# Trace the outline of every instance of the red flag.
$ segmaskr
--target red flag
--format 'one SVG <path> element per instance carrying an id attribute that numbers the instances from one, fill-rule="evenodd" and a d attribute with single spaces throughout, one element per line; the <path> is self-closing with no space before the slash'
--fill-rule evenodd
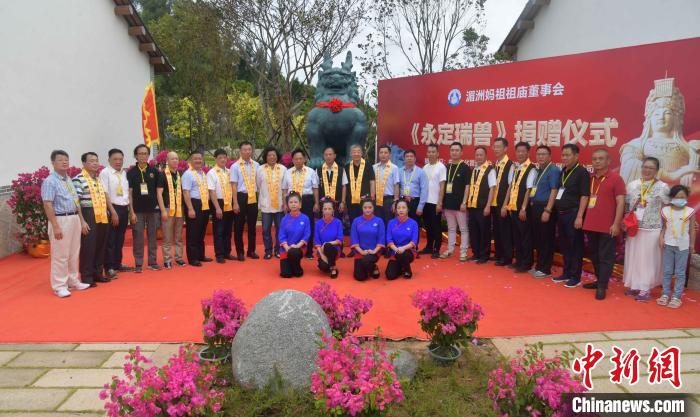
<path id="1" fill-rule="evenodd" d="M 155 93 L 153 83 L 149 83 L 144 96 L 141 110 L 142 112 L 142 126 L 144 141 L 146 145 L 150 147 L 154 144 L 160 144 L 160 140 L 156 107 Z"/>

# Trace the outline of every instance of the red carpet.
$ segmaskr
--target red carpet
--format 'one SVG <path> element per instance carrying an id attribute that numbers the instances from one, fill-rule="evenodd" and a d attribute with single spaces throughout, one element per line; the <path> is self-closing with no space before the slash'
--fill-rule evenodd
<path id="1" fill-rule="evenodd" d="M 0 342 L 165 342 L 200 341 L 200 300 L 220 288 L 230 288 L 252 308 L 253 304 L 271 291 L 288 288 L 306 291 L 322 280 L 330 283 L 340 295 L 347 293 L 372 299 L 375 305 L 365 318 L 361 334 L 372 334 L 377 326 L 381 326 L 382 334 L 388 338 L 423 337 L 418 324 L 418 311 L 411 306 L 410 294 L 421 288 L 457 286 L 467 291 L 486 310 L 477 335 L 483 337 L 528 335 L 579 332 L 700 327 L 700 306 L 697 293 L 687 292 L 682 308 L 675 310 L 660 307 L 653 303 L 640 303 L 623 296 L 621 283 L 612 283 L 607 301 L 595 301 L 593 291 L 580 288 L 567 289 L 548 280 L 536 280 L 528 274 L 514 274 L 511 270 L 488 265 L 462 264 L 455 260 L 434 260 L 424 257 L 414 262 L 414 279 L 388 282 L 385 278 L 358 283 L 351 276 L 351 260 L 340 260 L 341 276 L 335 281 L 321 275 L 312 261 L 304 260 L 305 276 L 300 279 L 282 279 L 278 277 L 278 262 L 263 260 L 206 264 L 203 268 L 184 267 L 168 271 L 121 274 L 119 280 L 82 292 L 74 292 L 69 299 L 60 299 L 53 295 L 49 285 L 49 259 L 31 259 L 23 253 L 0 259 Z M 125 262 L 132 264 L 131 248 L 125 248 Z M 213 249 L 209 246 L 207 253 L 212 255 Z M 386 261 L 380 260 L 382 271 Z"/>

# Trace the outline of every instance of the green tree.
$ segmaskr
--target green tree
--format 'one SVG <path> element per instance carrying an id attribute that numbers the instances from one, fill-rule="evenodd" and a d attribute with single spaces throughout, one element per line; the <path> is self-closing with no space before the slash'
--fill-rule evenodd
<path id="1" fill-rule="evenodd" d="M 142 19 L 147 25 L 165 15 L 171 13 L 173 0 L 133 0 Z"/>

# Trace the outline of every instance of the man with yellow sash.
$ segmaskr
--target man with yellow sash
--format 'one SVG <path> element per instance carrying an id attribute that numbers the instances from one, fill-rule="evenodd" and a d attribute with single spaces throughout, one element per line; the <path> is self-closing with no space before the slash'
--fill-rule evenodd
<path id="1" fill-rule="evenodd" d="M 491 205 L 497 181 L 495 171 L 487 159 L 487 148 L 478 145 L 475 150 L 475 165 L 469 180 L 469 195 L 467 201 L 469 235 L 472 248 L 472 255 L 467 261 L 474 261 L 479 264 L 485 264 L 490 257 L 491 243 Z"/>
<path id="2" fill-rule="evenodd" d="M 205 245 L 204 241 L 210 213 L 210 205 L 208 188 L 206 175 L 203 170 L 203 154 L 199 151 L 193 151 L 188 158 L 190 168 L 183 174 L 181 179 L 184 201 L 187 208 L 186 233 L 186 251 L 189 264 L 197 267 L 201 267 L 203 262 L 210 262 L 213 260 L 205 256 Z"/>
<path id="3" fill-rule="evenodd" d="M 511 221 L 513 241 L 515 249 L 515 272 L 520 273 L 528 272 L 531 268 L 533 263 L 533 244 L 532 229 L 528 219 L 529 215 L 529 207 L 530 191 L 534 186 L 537 175 L 537 171 L 529 159 L 530 143 L 520 141 L 515 146 L 516 162 L 511 172 L 510 186 L 506 196 L 506 205 Z"/>
<path id="4" fill-rule="evenodd" d="M 351 161 L 345 166 L 345 173 L 348 179 L 347 195 L 349 200 L 347 205 L 350 224 L 356 218 L 362 215 L 362 206 L 361 201 L 364 196 L 370 196 L 373 201 L 375 197 L 375 176 L 371 164 L 366 161 L 363 157 L 363 148 L 359 145 L 353 145 L 350 149 Z"/>
<path id="5" fill-rule="evenodd" d="M 327 196 L 333 200 L 336 204 L 335 217 L 342 218 L 342 213 L 345 213 L 346 203 L 346 187 L 348 180 L 343 167 L 336 164 L 336 151 L 331 147 L 327 147 L 323 152 L 324 163 L 317 170 L 317 175 L 321 184 L 319 187 L 319 198 L 322 199 Z"/>
<path id="6" fill-rule="evenodd" d="M 99 177 L 112 205 L 118 215 L 110 219 L 111 224 L 108 232 L 107 245 L 104 264 L 105 274 L 110 278 L 115 279 L 120 272 L 133 272 L 133 267 L 122 264 L 124 240 L 129 220 L 129 185 L 127 177 L 127 170 L 123 168 L 124 164 L 124 153 L 119 149 L 113 148 L 108 151 L 108 161 L 109 165 L 100 172 Z"/>
<path id="7" fill-rule="evenodd" d="M 511 173 L 513 163 L 509 158 L 507 154 L 508 141 L 504 138 L 499 137 L 495 139 L 492 148 L 496 157 L 496 161 L 494 167 L 497 178 L 497 182 L 491 206 L 492 212 L 492 228 L 495 251 L 496 266 L 505 266 L 512 267 L 513 250 L 511 222 L 507 212 L 506 203 L 506 195 L 508 191 L 512 177 Z"/>
<path id="8" fill-rule="evenodd" d="M 259 207 L 262 214 L 262 233 L 265 253 L 263 259 L 268 260 L 274 256 L 280 259 L 280 246 L 279 235 L 281 222 L 284 215 L 284 196 L 282 186 L 288 169 L 277 161 L 281 160 L 278 150 L 273 146 L 267 146 L 262 153 L 262 157 L 265 162 L 256 173 L 256 185 L 259 192 Z M 275 228 L 274 239 L 274 247 L 273 242 L 272 228 L 273 223 Z"/>
<path id="9" fill-rule="evenodd" d="M 260 259 L 256 252 L 256 227 L 258 212 L 258 203 L 256 181 L 256 174 L 259 169 L 259 164 L 252 159 L 253 147 L 252 142 L 244 141 L 239 144 L 239 152 L 240 158 L 230 167 L 230 177 L 233 199 L 234 223 L 234 238 L 238 261 L 245 261 L 245 249 L 243 239 L 243 233 L 246 226 L 248 239 L 247 256 L 253 259 Z"/>
<path id="10" fill-rule="evenodd" d="M 319 213 L 319 179 L 315 170 L 305 165 L 306 161 L 306 154 L 300 149 L 295 149 L 292 153 L 292 157 L 294 166 L 287 170 L 283 187 L 283 192 L 285 196 L 292 191 L 297 192 L 301 197 L 301 207 L 300 211 L 309 218 L 311 234 L 306 246 L 306 258 L 313 259 L 313 244 L 315 220 L 314 219 L 314 213 Z"/>
<path id="11" fill-rule="evenodd" d="M 400 184 L 398 167 L 391 163 L 391 148 L 385 144 L 378 147 L 378 154 L 379 162 L 374 165 L 374 173 L 376 190 L 375 195 L 375 215 L 383 219 L 385 226 L 393 217 L 393 203 L 399 199 L 399 188 Z"/>
<path id="12" fill-rule="evenodd" d="M 178 171 L 179 159 L 178 154 L 170 151 L 167 155 L 167 164 L 160 178 L 157 190 L 159 205 L 161 208 L 161 227 L 163 231 L 162 250 L 164 265 L 165 269 L 172 269 L 172 256 L 171 251 L 174 246 L 175 258 L 175 263 L 179 266 L 184 266 L 182 238 L 182 232 L 184 220 L 181 177 Z"/>
<path id="13" fill-rule="evenodd" d="M 93 152 L 87 152 L 82 155 L 83 170 L 72 179 L 73 183 L 80 205 L 80 209 L 84 219 L 88 226 L 87 233 L 83 233 L 81 237 L 79 261 L 79 269 L 82 282 L 95 288 L 97 282 L 106 283 L 112 280 L 108 277 L 103 276 L 103 266 L 109 228 L 108 212 L 114 219 L 117 215 L 98 177 L 99 162 L 97 154 Z"/>
<path id="14" fill-rule="evenodd" d="M 207 174 L 207 182 L 211 206 L 211 213 L 213 225 L 214 244 L 216 263 L 223 263 L 227 260 L 237 260 L 231 254 L 231 242 L 233 222 L 233 205 L 232 190 L 230 180 L 230 173 L 227 167 L 228 155 L 224 149 L 218 149 L 213 153 L 217 163 Z"/>

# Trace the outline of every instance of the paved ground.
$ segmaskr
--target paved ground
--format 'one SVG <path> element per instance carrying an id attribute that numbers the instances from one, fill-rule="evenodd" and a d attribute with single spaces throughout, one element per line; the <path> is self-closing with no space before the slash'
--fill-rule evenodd
<path id="1" fill-rule="evenodd" d="M 125 354 L 138 343 L 121 344 L 117 343 L 101 344 L 62 344 L 0 344 L 0 417 L 99 417 L 104 415 L 103 404 L 97 396 L 103 384 L 109 382 L 112 376 L 120 374 Z M 696 402 L 700 403 L 700 329 L 565 334 L 491 339 L 495 346 L 504 356 L 512 355 L 527 343 L 544 342 L 547 355 L 573 348 L 581 356 L 588 341 L 606 352 L 606 357 L 594 370 L 594 392 L 675 392 L 667 382 L 661 385 L 649 385 L 646 380 L 646 361 L 653 345 L 662 350 L 669 346 L 679 346 L 682 350 L 682 392 L 692 393 Z M 614 344 L 626 351 L 633 347 L 637 348 L 642 356 L 640 363 L 640 380 L 635 386 L 610 384 L 606 373 L 612 368 L 609 359 Z M 159 365 L 165 363 L 169 357 L 177 351 L 178 344 L 139 343 L 145 355 Z M 700 414 L 700 404 L 696 410 Z"/>

